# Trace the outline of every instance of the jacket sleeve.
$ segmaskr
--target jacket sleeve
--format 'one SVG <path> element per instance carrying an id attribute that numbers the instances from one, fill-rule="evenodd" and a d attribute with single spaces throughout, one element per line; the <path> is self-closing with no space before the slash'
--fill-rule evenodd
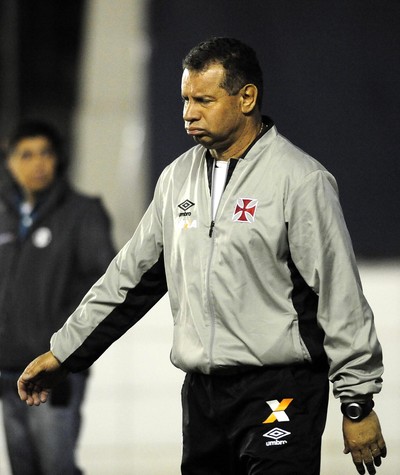
<path id="1" fill-rule="evenodd" d="M 137 322 L 167 291 L 163 259 L 162 230 L 161 221 L 154 199 L 133 236 L 112 261 L 104 275 L 96 282 L 64 325 L 51 339 L 51 351 L 69 370 L 74 372 L 86 369 L 115 341 Z"/>
<path id="2" fill-rule="evenodd" d="M 307 283 L 319 297 L 318 308 L 318 323 L 324 331 L 324 346 L 330 366 L 329 376 L 332 383 L 334 395 L 343 401 L 362 400 L 381 390 L 383 368 L 381 347 L 377 338 L 372 311 L 364 295 L 350 238 L 339 201 L 335 179 L 326 171 L 318 170 L 307 175 L 301 184 L 297 186 L 287 202 L 287 214 L 289 245 L 294 263 Z"/>

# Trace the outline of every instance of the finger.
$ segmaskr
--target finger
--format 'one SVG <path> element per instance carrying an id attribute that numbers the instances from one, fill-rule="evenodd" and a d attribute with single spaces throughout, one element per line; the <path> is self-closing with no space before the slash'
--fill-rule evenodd
<path id="1" fill-rule="evenodd" d="M 375 466 L 379 467 L 381 464 L 381 449 L 377 446 L 379 445 L 374 445 L 376 446 L 371 446 L 371 452 Z"/>
<path id="2" fill-rule="evenodd" d="M 26 402 L 28 405 L 32 406 L 34 403 L 32 396 L 33 391 L 33 387 L 32 383 L 23 381 L 19 381 L 18 384 L 18 390 L 21 400 Z"/>
<path id="3" fill-rule="evenodd" d="M 379 455 L 373 457 L 373 462 L 376 467 L 379 467 L 380 466 L 382 462 L 381 460 L 381 456 Z"/>
<path id="4" fill-rule="evenodd" d="M 365 469 L 364 467 L 362 454 L 360 451 L 354 450 L 356 451 L 350 452 L 354 464 L 357 470 L 360 475 L 364 475 L 365 473 Z"/>
<path id="5" fill-rule="evenodd" d="M 34 385 L 32 392 L 32 396 L 34 405 L 38 406 L 39 405 L 46 402 L 47 400 L 48 395 L 49 391 L 45 389 L 38 385 Z"/>
<path id="6" fill-rule="evenodd" d="M 34 404 L 34 400 L 32 396 L 32 392 L 30 388 L 27 392 L 27 396 L 26 403 L 28 406 L 33 406 Z"/>
<path id="7" fill-rule="evenodd" d="M 33 405 L 38 406 L 39 406 L 41 402 L 40 393 L 36 391 L 35 390 L 32 394 Z"/>
<path id="8" fill-rule="evenodd" d="M 28 406 L 38 405 L 39 398 L 38 395 L 38 389 L 36 385 L 32 383 L 28 382 L 25 384 L 27 399 L 26 397 L 26 402 Z"/>
<path id="9" fill-rule="evenodd" d="M 40 393 L 39 398 L 40 396 L 40 402 L 42 403 L 46 403 L 48 398 L 49 393 L 50 392 L 46 390 L 42 390 Z"/>
<path id="10" fill-rule="evenodd" d="M 368 472 L 371 475 L 375 475 L 376 471 L 375 466 L 373 460 L 373 454 L 371 454 L 371 452 L 370 448 L 364 448 L 361 452 L 362 459 L 364 462 Z M 380 449 L 378 447 L 375 443 L 373 447 L 378 450 Z"/>
<path id="11" fill-rule="evenodd" d="M 344 441 L 344 448 L 343 453 L 346 454 L 350 453 L 350 449 L 346 441 Z"/>
<path id="12" fill-rule="evenodd" d="M 21 375 L 17 382 L 17 388 L 18 394 L 21 400 L 21 401 L 25 401 L 27 402 L 31 395 L 32 391 L 32 385 L 28 380 L 24 379 L 22 375 Z"/>
<path id="13" fill-rule="evenodd" d="M 365 474 L 365 470 L 364 466 L 362 462 L 355 462 L 354 460 L 354 463 L 358 472 L 360 475 L 364 475 Z"/>
<path id="14" fill-rule="evenodd" d="M 370 462 L 365 462 L 365 464 L 367 468 L 368 472 L 370 475 L 374 475 L 376 474 L 376 470 L 373 462 L 372 461 Z"/>
<path id="15" fill-rule="evenodd" d="M 19 396 L 22 401 L 26 401 L 28 397 L 28 393 L 27 392 L 25 383 L 19 379 L 17 383 L 17 387 Z"/>
<path id="16" fill-rule="evenodd" d="M 26 399 L 26 403 L 28 406 L 32 406 L 34 405 L 34 401 L 32 397 L 33 396 L 28 396 L 27 401 Z"/>

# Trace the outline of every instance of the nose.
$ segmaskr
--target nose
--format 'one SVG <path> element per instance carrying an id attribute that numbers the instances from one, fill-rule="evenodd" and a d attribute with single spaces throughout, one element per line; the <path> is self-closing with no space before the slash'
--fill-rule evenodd
<path id="1" fill-rule="evenodd" d="M 46 157 L 41 153 L 37 153 L 33 155 L 33 159 L 32 162 L 33 166 L 36 170 L 40 170 L 45 168 L 46 166 Z"/>
<path id="2" fill-rule="evenodd" d="M 183 118 L 185 122 L 191 122 L 197 119 L 198 117 L 198 112 L 196 107 L 193 101 L 187 100 L 184 102 L 183 111 Z"/>

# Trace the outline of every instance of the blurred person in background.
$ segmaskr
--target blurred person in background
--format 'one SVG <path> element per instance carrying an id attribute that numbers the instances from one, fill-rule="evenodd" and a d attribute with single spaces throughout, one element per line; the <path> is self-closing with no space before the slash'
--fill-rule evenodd
<path id="1" fill-rule="evenodd" d="M 100 277 L 115 254 L 110 232 L 110 220 L 100 200 L 79 194 L 71 188 L 66 176 L 67 158 L 63 152 L 61 137 L 52 125 L 45 122 L 30 121 L 20 124 L 8 139 L 2 160 L 0 174 L 0 352 L 1 394 L 3 406 L 3 420 L 10 463 L 13 475 L 70 475 L 82 473 L 77 464 L 75 454 L 81 419 L 80 412 L 87 381 L 87 372 L 71 375 L 63 381 L 52 394 L 50 404 L 29 411 L 21 404 L 16 388 L 16 381 L 21 371 L 35 355 L 48 349 L 50 336 L 59 328 L 93 283 Z"/>

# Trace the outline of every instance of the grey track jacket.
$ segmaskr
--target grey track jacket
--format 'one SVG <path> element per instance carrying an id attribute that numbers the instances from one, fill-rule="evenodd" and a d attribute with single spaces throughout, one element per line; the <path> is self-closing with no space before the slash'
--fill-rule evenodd
<path id="1" fill-rule="evenodd" d="M 221 199 L 215 221 L 211 223 L 210 172 L 212 164 L 203 146 L 195 146 L 177 159 L 164 170 L 157 184 L 154 198 L 132 238 L 111 263 L 105 275 L 95 284 L 63 327 L 52 337 L 51 351 L 69 370 L 78 371 L 89 366 L 118 338 L 141 318 L 168 290 L 173 317 L 174 331 L 171 362 L 184 371 L 196 371 L 208 374 L 239 366 L 292 365 L 310 362 L 329 364 L 329 375 L 334 387 L 334 394 L 343 400 L 360 399 L 380 391 L 383 371 L 381 349 L 375 331 L 372 312 L 363 294 L 351 243 L 340 206 L 335 179 L 323 166 L 278 134 L 273 125 L 249 150 L 242 159 L 230 161 L 236 164 Z"/>

